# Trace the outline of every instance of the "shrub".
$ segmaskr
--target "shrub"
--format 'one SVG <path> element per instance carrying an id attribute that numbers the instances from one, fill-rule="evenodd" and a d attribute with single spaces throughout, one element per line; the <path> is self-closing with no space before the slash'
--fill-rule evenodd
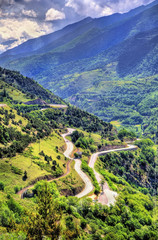
<path id="1" fill-rule="evenodd" d="M 0 190 L 3 191 L 4 191 L 4 183 L 2 182 L 0 182 Z"/>

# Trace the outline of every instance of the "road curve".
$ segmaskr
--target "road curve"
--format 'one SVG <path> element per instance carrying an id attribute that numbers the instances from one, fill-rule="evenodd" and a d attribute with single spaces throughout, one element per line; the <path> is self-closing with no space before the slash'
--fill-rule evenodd
<path id="1" fill-rule="evenodd" d="M 132 145 L 128 145 L 128 147 L 127 148 L 123 148 L 108 150 L 100 152 L 94 153 L 91 157 L 89 163 L 89 168 L 90 166 L 93 170 L 96 178 L 100 186 L 101 186 L 101 182 L 103 178 L 94 168 L 95 163 L 98 157 L 99 156 L 104 155 L 111 152 L 125 151 L 130 150 L 136 150 L 137 148 L 136 146 Z M 107 182 L 105 182 L 102 188 L 102 192 L 98 198 L 98 202 L 109 206 L 112 204 L 113 205 L 115 203 L 117 195 L 118 195 L 117 193 L 109 189 Z"/>
<path id="2" fill-rule="evenodd" d="M 74 146 L 72 142 L 65 138 L 68 136 L 72 134 L 75 129 L 69 128 L 67 128 L 68 132 L 61 135 L 63 138 L 67 146 L 67 148 L 64 154 L 65 157 L 75 161 L 75 167 L 74 167 L 76 171 L 85 183 L 85 188 L 80 193 L 75 196 L 79 198 L 86 196 L 94 189 L 94 187 L 91 181 L 87 175 L 81 170 L 81 160 L 77 159 L 73 159 L 71 156 L 71 154 L 73 151 Z M 94 165 L 98 157 L 98 156 L 106 154 L 110 152 L 124 151 L 129 150 L 134 150 L 138 148 L 133 145 L 129 145 L 127 148 L 123 148 L 110 150 L 94 153 L 91 157 L 89 163 L 89 168 L 90 166 L 93 170 L 95 174 L 97 180 L 100 185 L 101 185 L 102 177 L 94 168 Z M 102 203 L 107 205 L 114 204 L 117 193 L 113 191 L 110 190 L 107 183 L 105 183 L 103 187 L 103 190 L 100 196 L 99 197 L 98 202 Z M 33 187 L 35 185 L 31 185 L 19 191 L 17 194 L 21 196 L 21 198 L 23 198 L 23 194 L 29 189 Z M 69 165 L 71 161 L 70 160 L 67 164 L 67 172 L 63 175 L 55 179 L 51 179 L 47 181 L 51 181 L 56 180 L 62 177 L 67 175 L 69 173 L 70 169 Z"/>
<path id="3" fill-rule="evenodd" d="M 71 154 L 73 150 L 74 147 L 72 142 L 67 139 L 66 140 L 66 136 L 68 136 L 72 134 L 75 129 L 69 128 L 67 128 L 68 132 L 61 135 L 63 138 L 67 146 L 67 148 L 65 152 L 64 151 L 64 156 L 70 159 L 72 159 L 74 158 L 71 158 Z"/>
<path id="4" fill-rule="evenodd" d="M 80 198 L 85 196 L 91 192 L 94 188 L 92 183 L 88 176 L 81 170 L 81 160 L 77 159 L 74 159 L 75 162 L 75 167 L 74 167 L 76 171 L 82 179 L 83 180 L 85 184 L 85 188 L 80 193 L 75 196 L 79 198 Z M 65 142 L 66 142 L 67 148 L 65 152 L 64 153 L 65 157 L 70 158 L 68 159 L 72 159 L 74 158 L 71 158 L 71 154 L 73 150 L 73 146 L 74 147 L 72 142 L 66 139 L 66 135 L 67 136 L 71 135 L 74 130 L 75 132 L 75 129 L 67 128 L 68 132 L 64 134 L 62 134 L 62 136 Z"/>

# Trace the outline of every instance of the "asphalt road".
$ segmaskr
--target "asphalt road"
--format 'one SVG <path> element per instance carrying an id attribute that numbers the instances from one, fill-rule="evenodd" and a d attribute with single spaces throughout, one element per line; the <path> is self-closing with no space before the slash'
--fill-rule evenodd
<path id="1" fill-rule="evenodd" d="M 68 128 L 68 130 L 67 128 L 68 132 L 64 134 L 62 134 L 62 136 L 67 146 L 67 148 L 65 152 L 64 153 L 65 157 L 70 158 L 68 159 L 72 159 L 71 156 L 71 154 L 73 151 L 74 146 L 72 142 L 66 139 L 66 136 L 68 136 L 72 134 L 74 130 L 75 132 L 75 129 Z"/>
<path id="2" fill-rule="evenodd" d="M 128 145 L 128 147 L 127 148 L 123 148 L 108 150 L 100 152 L 94 153 L 91 157 L 89 163 L 89 168 L 90 166 L 93 170 L 96 178 L 99 184 L 103 189 L 103 190 L 99 197 L 98 198 L 98 202 L 109 206 L 112 204 L 113 205 L 115 203 L 117 195 L 118 195 L 117 192 L 115 192 L 109 189 L 107 182 L 104 183 L 103 187 L 101 186 L 101 182 L 103 178 L 94 168 L 95 163 L 98 157 L 98 156 L 108 154 L 106 153 L 122 151 L 132 150 L 136 150 L 137 148 L 136 146 L 132 145 Z"/>
<path id="3" fill-rule="evenodd" d="M 74 159 L 75 163 L 75 169 L 84 182 L 85 184 L 85 188 L 80 193 L 76 195 L 76 197 L 81 198 L 89 194 L 94 188 L 94 187 L 91 181 L 87 175 L 81 170 L 81 160 L 77 159 Z M 131 150 L 135 150 L 137 148 L 133 145 L 128 145 L 128 147 L 127 148 L 123 148 L 108 150 L 100 152 L 94 153 L 91 157 L 89 163 L 89 168 L 90 166 L 93 170 L 97 180 L 101 187 L 101 183 L 103 178 L 94 168 L 94 165 L 98 157 L 98 156 L 108 154 L 106 153 L 114 152 Z M 116 200 L 116 198 L 118 194 L 115 192 L 109 189 L 107 182 L 106 181 L 102 187 L 103 191 L 102 192 L 98 198 L 98 202 L 110 206 L 110 204 L 114 204 Z M 66 136 L 68 136 L 72 134 L 75 129 L 69 128 L 68 127 L 68 132 L 62 135 L 63 138 L 66 143 L 67 147 L 66 152 L 65 150 L 64 154 L 67 158 L 72 159 L 71 156 L 72 150 L 73 152 L 73 147 L 74 147 L 72 142 L 66 139 Z"/>
<path id="4" fill-rule="evenodd" d="M 75 163 L 75 167 L 74 167 L 76 171 L 82 179 L 84 181 L 85 185 L 84 189 L 80 193 L 75 196 L 79 198 L 80 198 L 85 196 L 90 193 L 93 189 L 94 188 L 92 183 L 88 176 L 81 170 L 81 160 L 77 159 L 74 159 Z M 65 157 L 70 158 L 68 159 L 73 159 L 71 158 L 71 154 L 72 152 L 74 147 L 72 142 L 66 139 L 66 135 L 67 136 L 71 135 L 74 130 L 75 132 L 75 129 L 68 128 L 68 132 L 64 134 L 62 134 L 62 138 L 63 136 L 65 143 L 66 141 L 67 148 L 65 152 L 64 153 Z"/>
<path id="5" fill-rule="evenodd" d="M 71 155 L 73 151 L 74 146 L 72 142 L 65 138 L 68 136 L 72 134 L 75 129 L 69 128 L 68 127 L 68 132 L 64 134 L 62 134 L 62 136 L 67 146 L 67 148 L 65 152 L 64 153 L 65 157 L 75 161 L 75 167 L 74 167 L 76 171 L 82 179 L 84 181 L 85 185 L 84 189 L 80 193 L 76 195 L 76 197 L 81 198 L 89 194 L 94 188 L 94 187 L 91 181 L 87 175 L 81 170 L 81 160 L 72 158 Z M 110 150 L 94 153 L 91 157 L 89 163 L 89 165 L 93 170 L 95 174 L 97 180 L 100 185 L 103 178 L 102 177 L 94 168 L 94 165 L 98 157 L 98 156 L 106 154 L 110 152 L 119 151 L 131 150 L 135 150 L 136 148 L 135 146 L 131 145 L 126 148 L 123 148 Z M 107 183 L 105 182 L 103 186 L 103 190 L 98 199 L 98 202 L 102 203 L 107 205 L 114 204 L 117 193 L 113 191 L 110 190 Z M 16 194 L 19 194 L 23 199 L 23 194 L 29 189 L 33 187 L 35 185 L 31 185 L 21 190 Z M 58 179 L 68 174 L 70 170 L 69 167 L 70 161 L 67 164 L 67 172 L 62 176 L 58 178 L 56 179 Z M 49 181 L 56 180 L 54 179 L 50 179 Z"/>

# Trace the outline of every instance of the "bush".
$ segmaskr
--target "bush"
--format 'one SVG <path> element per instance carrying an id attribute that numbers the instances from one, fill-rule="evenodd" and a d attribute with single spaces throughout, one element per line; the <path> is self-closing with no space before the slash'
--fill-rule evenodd
<path id="1" fill-rule="evenodd" d="M 4 183 L 2 182 L 0 182 L 0 190 L 3 191 L 4 191 Z"/>
<path id="2" fill-rule="evenodd" d="M 22 175 L 23 171 L 22 173 L 22 170 L 14 166 L 11 166 L 11 169 L 13 173 L 20 175 Z"/>
<path id="3" fill-rule="evenodd" d="M 15 185 L 14 190 L 16 194 L 19 190 L 19 187 L 17 186 L 16 187 Z"/>

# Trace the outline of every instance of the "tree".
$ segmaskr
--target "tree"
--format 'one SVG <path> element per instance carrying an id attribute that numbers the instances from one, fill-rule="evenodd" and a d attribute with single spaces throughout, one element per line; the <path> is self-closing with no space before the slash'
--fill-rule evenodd
<path id="1" fill-rule="evenodd" d="M 34 239 L 41 240 L 46 236 L 47 236 L 54 240 L 58 239 L 60 234 L 60 225 L 61 213 L 58 202 L 54 199 L 53 198 L 47 183 L 45 181 L 45 183 L 40 191 L 38 191 L 37 202 L 38 203 L 35 214 L 30 213 L 29 220 L 24 221 L 23 230 L 28 233 L 27 234 L 28 239 Z"/>
<path id="2" fill-rule="evenodd" d="M 5 87 L 3 90 L 3 97 L 7 97 L 7 93 Z"/>
<path id="3" fill-rule="evenodd" d="M 24 172 L 23 181 L 26 181 L 27 177 L 28 178 L 26 169 Z"/>

